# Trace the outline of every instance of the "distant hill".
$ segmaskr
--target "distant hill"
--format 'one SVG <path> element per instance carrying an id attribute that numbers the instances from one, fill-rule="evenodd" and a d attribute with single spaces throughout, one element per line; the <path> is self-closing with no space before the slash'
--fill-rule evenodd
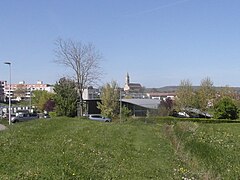
<path id="1" fill-rule="evenodd" d="M 146 88 L 145 91 L 146 93 L 151 92 L 176 92 L 179 87 L 180 86 L 164 86 L 166 87 L 154 88 Z M 232 87 L 230 88 L 234 88 L 236 92 L 240 93 L 240 87 Z M 200 86 L 193 86 L 193 89 L 196 90 L 200 88 Z M 217 91 L 218 90 L 224 87 L 215 87 Z"/>
<path id="2" fill-rule="evenodd" d="M 146 87 L 145 92 L 175 92 L 178 88 L 180 86 L 164 86 L 166 87 L 154 88 L 147 88 Z"/>

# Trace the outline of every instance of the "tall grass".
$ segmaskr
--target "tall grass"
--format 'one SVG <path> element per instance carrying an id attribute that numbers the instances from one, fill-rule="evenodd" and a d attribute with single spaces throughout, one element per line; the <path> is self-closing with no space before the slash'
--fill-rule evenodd
<path id="1" fill-rule="evenodd" d="M 183 163 L 185 168 L 188 169 L 188 174 L 184 173 L 186 177 L 196 177 L 202 179 L 240 179 L 240 159 L 239 155 L 240 143 L 239 136 L 240 138 L 240 124 L 227 124 L 223 123 L 219 124 L 207 124 L 188 122 L 178 122 L 171 126 L 172 128 L 172 134 L 169 136 L 173 144 L 178 144 L 178 149 L 175 145 L 176 152 L 180 158 Z"/>

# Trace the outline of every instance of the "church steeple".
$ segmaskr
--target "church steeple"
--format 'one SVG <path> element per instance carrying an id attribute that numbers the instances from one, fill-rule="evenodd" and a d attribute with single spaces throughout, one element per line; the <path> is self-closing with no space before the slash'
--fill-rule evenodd
<path id="1" fill-rule="evenodd" d="M 130 78 L 128 73 L 127 72 L 125 83 L 127 85 L 129 85 L 130 81 Z"/>

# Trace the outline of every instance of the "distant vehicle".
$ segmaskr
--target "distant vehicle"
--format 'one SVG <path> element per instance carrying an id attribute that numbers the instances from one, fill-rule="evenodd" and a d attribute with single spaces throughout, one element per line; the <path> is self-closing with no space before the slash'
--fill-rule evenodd
<path id="1" fill-rule="evenodd" d="M 90 116 L 89 114 L 89 119 L 92 120 L 100 121 L 105 122 L 111 122 L 112 120 L 111 119 L 98 114 L 91 114 Z"/>
<path id="2" fill-rule="evenodd" d="M 11 122 L 14 123 L 24 121 L 35 119 L 39 118 L 37 114 L 33 113 L 23 112 L 25 113 L 19 112 L 21 113 L 16 114 L 16 116 L 14 116 L 11 118 Z"/>
<path id="3" fill-rule="evenodd" d="M 174 111 L 172 115 L 172 116 L 176 117 L 185 118 L 210 118 L 214 117 L 210 114 L 206 112 L 204 112 L 198 109 L 194 108 L 184 108 L 186 109 L 182 109 L 184 110 L 179 112 Z"/>
<path id="4" fill-rule="evenodd" d="M 8 114 L 4 113 L 2 116 L 2 118 L 7 118 L 8 116 Z"/>
<path id="5" fill-rule="evenodd" d="M 44 114 L 43 118 L 48 119 L 46 118 L 50 118 L 50 115 L 48 114 Z"/>
<path id="6" fill-rule="evenodd" d="M 185 112 L 178 112 L 178 117 L 189 118 L 190 117 L 189 114 L 188 114 Z"/>

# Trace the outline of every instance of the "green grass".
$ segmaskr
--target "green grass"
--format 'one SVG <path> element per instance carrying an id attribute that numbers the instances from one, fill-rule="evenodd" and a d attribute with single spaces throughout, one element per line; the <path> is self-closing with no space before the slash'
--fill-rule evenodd
<path id="1" fill-rule="evenodd" d="M 220 123 L 192 122 L 175 119 L 159 119 L 149 118 L 135 119 L 120 123 L 103 123 L 84 119 L 70 118 L 54 118 L 50 120 L 42 119 L 29 121 L 8 126 L 9 130 L 0 131 L 0 179 L 184 179 L 240 179 L 240 155 L 239 151 L 240 147 L 240 123 Z"/>
<path id="2" fill-rule="evenodd" d="M 15 124 L 11 126 L 8 130 L 0 133 L 0 175 L 1 179 L 92 179 L 171 179 L 173 176 L 173 170 L 175 166 L 175 162 L 174 151 L 169 142 L 162 134 L 162 125 L 146 124 L 143 122 L 117 123 L 106 123 L 77 119 L 60 118 L 49 120 L 38 120 Z"/>
<path id="3" fill-rule="evenodd" d="M 240 123 L 230 123 L 208 124 L 188 122 L 179 122 L 171 126 L 174 131 L 172 135 L 178 143 L 179 147 L 177 153 L 181 160 L 185 163 L 184 168 L 188 170 L 188 175 L 184 175 L 187 176 L 190 174 L 201 179 L 240 179 L 240 151 L 239 153 L 240 145 Z"/>

